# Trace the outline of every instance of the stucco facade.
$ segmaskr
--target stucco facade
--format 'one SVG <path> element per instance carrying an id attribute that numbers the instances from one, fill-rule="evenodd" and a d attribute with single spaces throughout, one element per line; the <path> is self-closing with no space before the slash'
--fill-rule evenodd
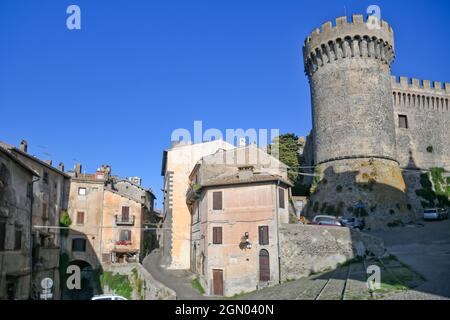
<path id="1" fill-rule="evenodd" d="M 189 186 L 189 176 L 195 164 L 203 157 L 214 153 L 220 149 L 229 149 L 234 148 L 234 146 L 222 140 L 217 140 L 198 144 L 174 144 L 172 148 L 164 151 L 163 158 L 163 162 L 161 174 L 164 178 L 164 201 L 163 216 L 164 214 L 163 232 L 161 242 L 163 250 L 164 262 L 168 268 L 177 269 L 189 269 L 190 263 L 190 228 L 191 218 L 189 210 L 186 204 L 186 192 Z"/>
<path id="2" fill-rule="evenodd" d="M 244 292 L 252 291 L 279 283 L 279 263 L 278 226 L 289 221 L 289 189 L 291 185 L 287 178 L 287 167 L 255 146 L 251 146 L 218 152 L 199 161 L 190 176 L 191 186 L 185 198 L 192 214 L 191 243 L 190 253 L 191 257 L 191 271 L 197 274 L 200 282 L 208 295 L 219 295 L 230 296 Z"/>

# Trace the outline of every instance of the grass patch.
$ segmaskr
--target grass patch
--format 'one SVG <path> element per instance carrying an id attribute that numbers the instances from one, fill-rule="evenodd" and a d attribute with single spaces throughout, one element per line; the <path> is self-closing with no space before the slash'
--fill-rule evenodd
<path id="1" fill-rule="evenodd" d="M 114 293 L 122 296 L 130 300 L 131 300 L 132 296 L 132 292 L 133 290 L 130 282 L 127 275 L 114 274 L 106 270 L 100 277 L 100 282 L 102 287 L 108 286 Z"/>
<path id="2" fill-rule="evenodd" d="M 199 277 L 197 277 L 193 279 L 191 283 L 192 283 L 193 288 L 197 290 L 200 294 L 205 294 L 205 290 L 204 289 L 200 283 L 200 282 L 198 278 Z"/>

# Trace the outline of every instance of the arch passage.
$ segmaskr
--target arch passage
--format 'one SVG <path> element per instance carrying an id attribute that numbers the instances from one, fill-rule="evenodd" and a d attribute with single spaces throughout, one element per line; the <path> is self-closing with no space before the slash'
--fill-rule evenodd
<path id="1" fill-rule="evenodd" d="M 259 280 L 262 281 L 269 281 L 270 279 L 270 268 L 269 253 L 266 249 L 262 249 L 259 254 Z"/>

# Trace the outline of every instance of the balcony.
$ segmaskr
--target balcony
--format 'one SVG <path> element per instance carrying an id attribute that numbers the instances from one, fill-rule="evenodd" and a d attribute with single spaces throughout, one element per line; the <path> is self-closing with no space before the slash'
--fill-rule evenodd
<path id="1" fill-rule="evenodd" d="M 192 184 L 189 188 L 186 194 L 186 203 L 189 205 L 191 205 L 200 198 L 201 194 L 201 186 L 198 184 Z"/>
<path id="2" fill-rule="evenodd" d="M 134 225 L 135 217 L 134 215 L 124 216 L 120 215 L 116 215 L 115 217 L 115 221 L 116 225 Z"/>
<path id="3" fill-rule="evenodd" d="M 113 251 L 116 252 L 127 252 L 136 251 L 136 247 L 135 249 L 132 245 L 132 242 L 127 240 L 118 240 L 120 241 L 116 241 L 114 247 Z"/>

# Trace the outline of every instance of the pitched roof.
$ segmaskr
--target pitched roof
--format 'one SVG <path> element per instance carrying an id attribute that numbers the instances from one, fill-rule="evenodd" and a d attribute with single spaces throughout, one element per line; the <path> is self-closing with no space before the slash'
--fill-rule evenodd
<path id="1" fill-rule="evenodd" d="M 70 176 L 45 162 L 41 160 L 36 157 L 29 154 L 19 149 L 12 145 L 0 141 L 0 146 L 12 153 L 16 153 L 25 157 L 37 163 L 38 164 L 43 166 L 65 177 L 70 178 Z"/>
<path id="2" fill-rule="evenodd" d="M 36 172 L 30 167 L 16 157 L 10 150 L 5 148 L 3 143 L 0 142 L 0 151 L 8 157 L 15 162 L 20 166 L 29 172 L 33 175 L 37 177 L 39 177 L 39 174 Z"/>

